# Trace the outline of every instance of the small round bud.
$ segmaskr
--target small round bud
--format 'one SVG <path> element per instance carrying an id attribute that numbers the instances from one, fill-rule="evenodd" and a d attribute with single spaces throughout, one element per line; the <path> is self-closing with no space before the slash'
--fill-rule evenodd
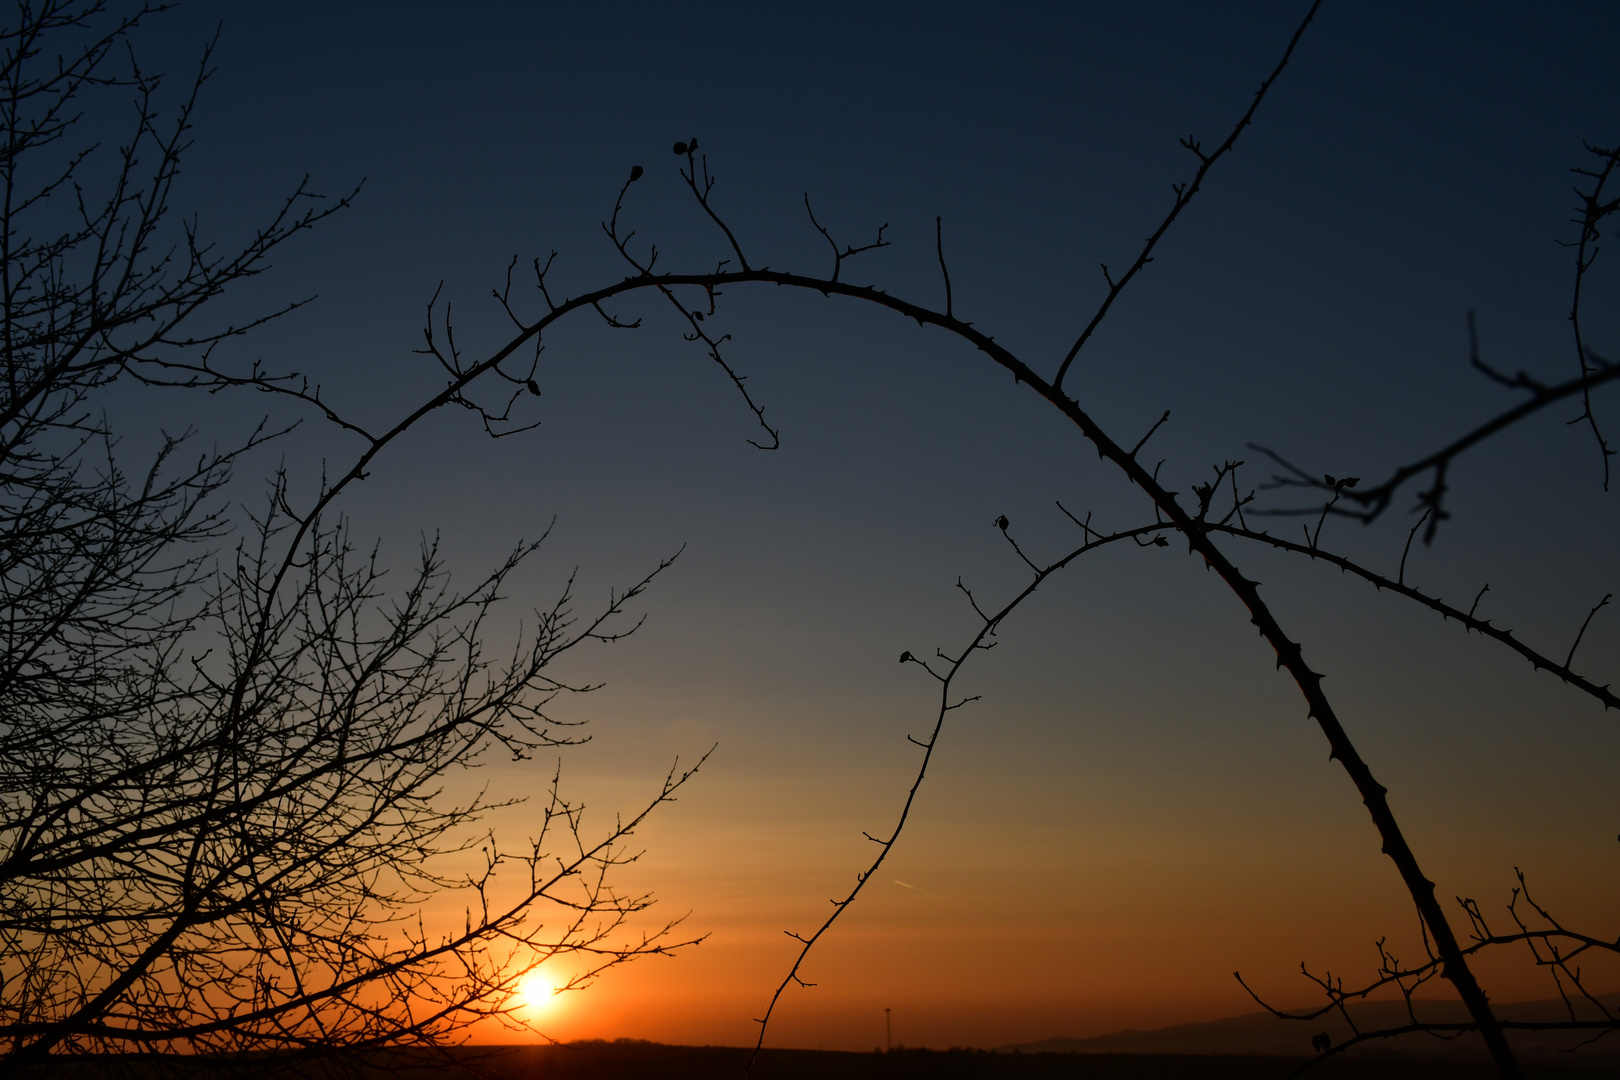
<path id="1" fill-rule="evenodd" d="M 1009 527 L 1010 523 L 1007 515 L 999 515 L 993 523 L 999 530 L 1006 531 Z"/>
<path id="2" fill-rule="evenodd" d="M 685 155 L 688 151 L 688 145 L 684 142 L 675 142 L 673 149 L 674 154 L 678 155 Z"/>
<path id="3" fill-rule="evenodd" d="M 634 165 L 630 173 L 630 181 L 634 182 L 640 179 L 644 173 L 644 168 L 640 165 Z"/>
<path id="4" fill-rule="evenodd" d="M 541 396 L 541 391 L 535 380 L 529 379 L 526 383 L 526 387 L 531 394 L 535 396 Z"/>

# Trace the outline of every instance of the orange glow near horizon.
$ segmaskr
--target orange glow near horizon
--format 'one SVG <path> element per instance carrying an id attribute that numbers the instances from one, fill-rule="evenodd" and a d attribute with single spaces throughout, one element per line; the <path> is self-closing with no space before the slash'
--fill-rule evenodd
<path id="1" fill-rule="evenodd" d="M 1311 1005 L 1317 996 L 1298 968 L 1372 974 L 1380 937 L 1403 958 L 1423 951 L 1406 901 L 1376 845 L 1367 843 L 1364 810 L 1308 771 L 1327 772 L 1308 743 L 1295 766 L 1308 777 L 1264 783 L 1234 765 L 1231 775 L 1121 778 L 1115 761 L 1073 762 L 1040 743 L 991 753 L 995 732 L 963 728 L 936 762 L 926 797 L 883 871 L 812 955 L 803 973 L 815 987 L 790 987 L 773 1017 L 766 1046 L 864 1050 L 883 1045 L 885 1008 L 892 1009 L 893 1040 L 908 1046 L 995 1046 L 1223 1019 L 1258 1010 L 1231 972 L 1287 1008 Z M 527 1036 L 493 1025 L 473 1036 L 487 1042 L 632 1038 L 692 1045 L 753 1045 L 759 1016 L 796 952 L 784 929 L 808 932 L 822 918 L 830 888 L 845 883 L 866 854 L 858 827 L 884 815 L 897 780 L 874 769 L 851 780 L 812 769 L 774 770 L 722 760 L 680 799 L 637 831 L 646 852 L 618 876 L 622 890 L 657 892 L 660 905 L 627 936 L 690 911 L 675 938 L 707 936 L 703 943 L 613 968 L 575 994 L 554 992 L 571 972 L 561 955 L 521 980 L 512 1019 L 531 1027 Z M 1515 882 L 1499 869 L 1527 848 L 1526 829 L 1491 832 L 1448 828 L 1448 801 L 1408 798 L 1408 815 L 1429 830 L 1435 871 L 1456 893 L 1476 896 L 1495 919 Z M 1620 874 L 1602 837 L 1541 827 L 1532 850 L 1537 895 L 1574 922 L 1601 923 Z M 618 770 L 638 752 L 625 735 L 605 729 L 569 778 L 572 793 L 599 807 L 631 806 L 635 794 Z M 1524 957 L 1506 952 L 1480 959 L 1477 970 L 1498 1002 L 1543 999 L 1556 992 Z M 1620 970 L 1591 971 L 1599 990 L 1613 989 Z M 509 787 L 520 787 L 517 764 L 496 773 Z M 597 753 L 615 768 L 593 773 Z"/>

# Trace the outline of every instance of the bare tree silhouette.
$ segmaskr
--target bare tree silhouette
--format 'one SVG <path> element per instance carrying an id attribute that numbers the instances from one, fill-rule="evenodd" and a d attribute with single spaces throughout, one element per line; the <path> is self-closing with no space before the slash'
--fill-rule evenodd
<path id="1" fill-rule="evenodd" d="M 300 376 L 220 367 L 215 347 L 301 305 L 301 300 L 238 324 L 202 327 L 205 306 L 265 270 L 280 247 L 349 204 L 299 186 L 242 248 L 220 252 L 169 205 L 210 55 L 170 109 L 159 77 L 140 68 L 132 38 L 162 5 L 114 11 L 94 0 L 24 0 L 0 35 L 0 322 L 6 375 L 0 396 L 0 1047 L 11 1071 L 72 1051 L 331 1053 L 332 1049 L 439 1044 L 484 1017 L 516 1023 L 514 993 L 522 976 L 553 957 L 574 956 L 573 986 L 620 962 L 677 948 L 676 920 L 641 932 L 626 924 L 653 901 L 614 887 L 636 827 L 696 771 L 673 769 L 642 810 L 595 831 L 554 783 L 523 846 L 500 846 L 478 821 L 504 798 L 446 794 L 449 778 L 493 752 L 522 757 L 581 741 L 548 707 L 561 695 L 594 689 L 555 678 L 552 665 L 587 642 L 612 642 L 636 629 L 626 612 L 669 560 L 589 614 L 576 614 L 571 585 L 537 611 L 506 657 L 489 655 L 481 639 L 511 575 L 541 544 L 523 542 L 470 589 L 455 590 L 430 539 L 402 588 L 387 588 L 377 551 L 359 547 L 335 502 L 388 446 L 439 405 L 465 404 L 469 386 L 499 363 L 457 372 L 448 388 L 380 434 L 348 422 Z M 285 471 L 275 474 L 262 507 L 239 529 L 228 519 L 222 491 L 244 456 L 286 430 L 260 425 L 227 451 L 190 451 L 187 434 L 169 435 L 141 474 L 126 474 L 101 403 L 116 384 L 134 382 L 193 391 L 246 387 L 281 396 L 364 440 L 360 458 L 296 510 Z M 107 150 L 82 134 L 86 113 L 135 101 L 124 142 Z M 429 897 L 460 897 L 466 918 L 437 929 L 418 914 Z"/>
<path id="2" fill-rule="evenodd" d="M 1505 1019 L 1500 1022 L 1505 1030 L 1568 1032 L 1576 1037 L 1567 1050 L 1579 1049 L 1620 1029 L 1620 1015 L 1587 984 L 1580 960 L 1605 953 L 1620 953 L 1620 939 L 1599 938 L 1566 927 L 1549 911 L 1532 898 L 1522 869 L 1514 868 L 1519 885 L 1512 889 L 1506 910 L 1512 929 L 1496 929 L 1473 898 L 1458 898 L 1469 924 L 1469 941 L 1462 951 L 1468 957 L 1499 946 L 1523 946 L 1534 965 L 1547 971 L 1567 1016 L 1559 1019 Z M 1325 1005 L 1296 1013 L 1275 1008 L 1257 995 L 1237 972 L 1235 976 L 1260 1006 L 1283 1020 L 1312 1021 L 1331 1014 L 1343 1019 L 1353 1034 L 1335 1046 L 1325 1034 L 1312 1046 L 1327 1057 L 1364 1044 L 1418 1033 L 1452 1040 L 1478 1028 L 1472 1023 L 1438 1021 L 1431 1016 L 1419 1018 L 1415 993 L 1443 970 L 1443 960 L 1436 955 L 1425 928 L 1419 924 L 1426 959 L 1416 964 L 1404 964 L 1386 946 L 1387 937 L 1375 943 L 1380 960 L 1376 977 L 1347 989 L 1342 977 L 1314 973 L 1302 963 L 1301 973 L 1323 993 Z M 1348 1006 L 1390 986 L 1400 993 L 1408 1022 L 1397 1026 L 1362 1029 Z M 1290 1075 L 1299 1075 L 1309 1068 L 1308 1064 Z"/>

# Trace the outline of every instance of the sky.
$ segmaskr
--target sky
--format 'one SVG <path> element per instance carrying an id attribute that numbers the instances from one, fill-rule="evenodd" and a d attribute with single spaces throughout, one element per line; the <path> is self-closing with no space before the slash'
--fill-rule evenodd
<path id="1" fill-rule="evenodd" d="M 230 354 L 308 373 L 344 411 L 375 423 L 403 414 L 441 384 L 417 349 L 430 297 L 449 302 L 469 356 L 500 346 L 512 331 L 490 296 L 509 266 L 557 251 L 553 288 L 571 296 L 625 275 L 600 227 L 631 165 L 645 166 L 626 213 L 666 267 L 710 268 L 723 251 L 679 183 L 670 144 L 696 135 L 718 180 L 713 198 L 756 263 L 826 273 L 829 252 L 804 215 L 805 195 L 841 243 L 893 242 L 848 264 L 844 276 L 942 307 L 933 224 L 941 219 L 956 312 L 1049 374 L 1104 294 L 1099 262 L 1127 266 L 1194 164 L 1178 138 L 1222 139 L 1280 55 L 1306 5 L 782 5 L 314 4 L 184 4 L 142 32 L 146 63 L 183 81 L 217 27 L 218 43 L 176 202 L 224 245 L 241 241 L 300 180 L 355 204 L 278 257 L 276 270 L 220 303 L 221 316 L 317 294 Z M 637 835 L 646 853 L 626 875 L 704 944 L 613 972 L 534 1017 L 547 1036 L 744 1044 L 805 933 L 849 887 L 899 810 L 936 704 L 932 682 L 896 656 L 957 647 L 975 627 L 956 580 L 986 599 L 1010 596 L 1026 573 L 991 522 L 1006 513 L 1021 544 L 1050 558 L 1077 540 L 1054 501 L 1115 528 L 1149 521 L 1152 511 L 1055 411 L 958 342 L 853 304 L 763 288 L 723 296 L 716 324 L 783 446 L 756 451 L 751 417 L 721 373 L 655 305 L 624 301 L 634 332 L 582 318 L 548 336 L 526 434 L 491 442 L 468 414 L 434 416 L 384 456 L 343 508 L 401 567 L 434 532 L 463 575 L 552 526 L 546 546 L 513 591 L 508 634 L 577 567 L 582 606 L 682 550 L 645 599 L 646 626 L 629 640 L 570 660 L 570 676 L 607 685 L 565 707 L 593 736 L 563 757 L 563 778 L 601 824 L 648 797 L 670 765 L 718 748 L 690 787 Z M 882 1043 L 886 1008 L 900 1044 L 987 1046 L 1231 1016 L 1253 1008 L 1232 971 L 1287 1005 L 1310 999 L 1299 963 L 1354 979 L 1373 973 L 1380 938 L 1405 957 L 1420 950 L 1411 906 L 1351 786 L 1234 597 L 1175 544 L 1099 552 L 1045 585 L 963 675 L 974 704 L 953 714 L 902 841 L 779 1007 L 768 1045 L 863 1049 Z M 1571 166 L 1618 138 L 1620 12 L 1605 4 L 1433 6 L 1327 3 L 1249 129 L 1087 347 L 1067 386 L 1119 440 L 1132 442 L 1169 408 L 1153 444 L 1166 478 L 1184 490 L 1239 457 L 1250 486 L 1270 477 L 1252 442 L 1338 475 L 1380 476 L 1516 401 L 1468 369 L 1467 312 L 1475 311 L 1485 359 L 1553 381 L 1575 373 L 1569 330 Z M 1440 892 L 1501 908 L 1519 868 L 1566 921 L 1609 936 L 1620 873 L 1617 718 L 1493 644 L 1320 566 L 1231 547 L 1318 671 Z M 1453 517 L 1432 547 L 1414 547 L 1406 577 L 1453 600 L 1491 584 L 1481 610 L 1560 657 L 1591 604 L 1619 587 L 1613 555 L 1620 513 L 1589 436 L 1557 408 L 1474 453 L 1453 475 Z M 271 408 L 260 398 L 131 395 L 112 408 L 225 438 Z M 357 447 L 311 418 L 243 478 L 255 485 L 283 458 L 304 492 Z M 1390 571 L 1412 524 L 1410 493 L 1373 527 L 1330 521 L 1322 541 Z M 1620 281 L 1601 259 L 1588 284 L 1585 331 L 1598 352 L 1620 353 Z M 1620 614 L 1595 618 L 1576 664 L 1602 683 L 1620 672 Z M 1551 994 L 1521 956 L 1480 963 L 1496 1001 Z M 490 764 L 478 778 L 502 794 L 540 791 L 555 763 Z M 1620 400 L 1610 391 L 1598 409 L 1620 432 Z M 522 837 L 521 808 L 493 824 Z"/>

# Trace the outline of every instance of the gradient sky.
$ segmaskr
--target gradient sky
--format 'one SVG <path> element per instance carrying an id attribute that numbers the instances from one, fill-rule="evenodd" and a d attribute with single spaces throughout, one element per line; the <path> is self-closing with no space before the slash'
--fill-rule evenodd
<path id="1" fill-rule="evenodd" d="M 320 300 L 235 350 L 311 374 L 355 416 L 393 418 L 440 384 L 415 349 L 427 302 L 441 282 L 470 355 L 504 341 L 507 324 L 488 296 L 511 260 L 559 251 L 555 287 L 570 295 L 623 276 L 599 228 L 630 165 L 648 168 L 628 211 L 668 265 L 708 269 L 720 250 L 679 189 L 670 143 L 697 134 L 720 181 L 714 196 L 758 263 L 824 272 L 828 253 L 803 216 L 804 192 L 843 241 L 859 243 L 884 222 L 894 246 L 852 263 L 845 276 L 940 305 L 932 223 L 943 216 L 957 311 L 1048 373 L 1103 294 L 1098 262 L 1126 266 L 1193 164 L 1177 137 L 1222 138 L 1286 43 L 1306 5 L 627 5 L 286 3 L 182 6 L 144 36 L 149 63 L 181 76 L 222 18 L 218 52 L 177 203 L 228 246 L 304 176 L 332 195 L 365 183 L 354 207 L 293 248 L 233 311 L 317 292 Z M 784 440 L 774 454 L 748 447 L 752 420 L 722 376 L 653 305 L 634 334 L 582 320 L 557 331 L 542 361 L 536 432 L 492 444 L 466 414 L 435 417 L 385 457 L 345 507 L 401 566 L 433 530 L 466 574 L 557 519 L 552 541 L 514 595 L 514 620 L 578 566 L 585 603 L 685 544 L 685 555 L 645 598 L 649 621 L 633 640 L 571 660 L 570 676 L 609 684 L 565 713 L 591 722 L 595 741 L 564 758 L 564 779 L 605 821 L 652 790 L 672 760 L 720 747 L 688 793 L 640 834 L 648 852 L 630 877 L 709 940 L 682 956 L 617 971 L 544 1018 L 549 1035 L 743 1044 L 794 951 L 782 931 L 816 926 L 898 810 L 935 704 L 932 683 L 894 657 L 956 646 L 973 628 L 955 579 L 994 599 L 1019 586 L 1021 570 L 990 521 L 1003 512 L 1033 551 L 1053 556 L 1075 540 L 1052 500 L 1121 528 L 1152 513 L 1049 407 L 963 347 L 877 311 L 763 288 L 723 298 L 734 359 Z M 979 1046 L 1229 1016 L 1250 1009 L 1233 969 L 1288 1004 L 1308 998 L 1298 962 L 1356 979 L 1374 970 L 1377 938 L 1415 955 L 1415 916 L 1351 786 L 1232 595 L 1175 545 L 1104 552 L 1076 565 L 1020 610 L 963 685 L 984 699 L 953 718 L 905 838 L 783 1003 L 770 1044 L 870 1049 L 892 1007 L 897 1042 Z M 1212 465 L 1267 443 L 1335 475 L 1379 476 L 1515 400 L 1468 370 L 1465 312 L 1476 310 L 1484 355 L 1501 368 L 1569 378 L 1570 175 L 1583 143 L 1620 140 L 1620 12 L 1610 3 L 1437 5 L 1328 3 L 1246 135 L 1090 345 L 1068 388 L 1123 441 L 1173 410 L 1154 444 L 1177 488 L 1198 482 Z M 1318 670 L 1440 892 L 1501 904 L 1519 865 L 1568 922 L 1610 935 L 1620 872 L 1617 719 L 1499 648 L 1327 570 L 1234 548 Z M 1617 494 L 1603 494 L 1591 438 L 1557 409 L 1469 458 L 1453 475 L 1455 518 L 1407 577 L 1450 598 L 1492 586 L 1481 609 L 1560 657 L 1591 603 L 1616 590 Z M 266 407 L 261 398 L 132 398 L 123 404 L 223 437 Z M 1391 570 L 1410 522 L 1406 501 L 1372 529 L 1330 523 L 1323 541 Z M 1620 279 L 1602 263 L 1588 291 L 1588 340 L 1620 354 Z M 313 425 L 280 448 L 305 486 L 355 447 Z M 1620 672 L 1620 613 L 1595 620 L 1577 664 L 1603 681 Z M 1517 956 L 1480 969 L 1498 1001 L 1550 994 Z M 495 791 L 537 791 L 552 765 L 487 769 Z M 1620 398 L 1599 405 L 1620 435 Z"/>

